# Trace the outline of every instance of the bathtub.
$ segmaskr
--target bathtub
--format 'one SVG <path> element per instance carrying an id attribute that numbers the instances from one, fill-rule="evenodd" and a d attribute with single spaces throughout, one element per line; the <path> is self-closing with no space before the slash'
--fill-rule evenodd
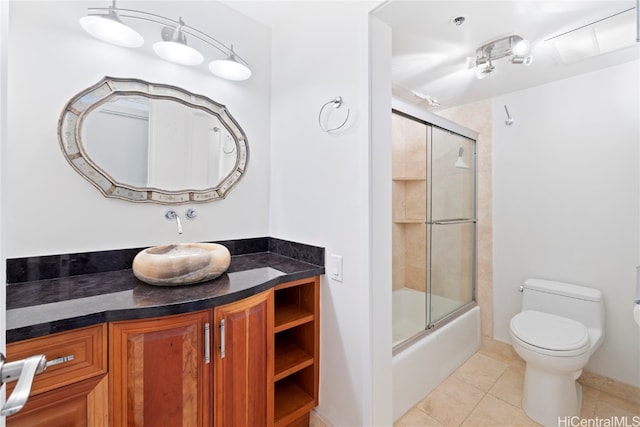
<path id="1" fill-rule="evenodd" d="M 393 356 L 392 367 L 393 419 L 397 420 L 408 410 L 420 401 L 479 349 L 481 345 L 480 312 L 479 306 L 475 306 L 444 325 L 433 330 Z M 425 293 L 407 288 L 403 288 L 393 292 L 392 300 L 394 321 L 393 332 L 394 345 L 424 329 L 425 319 Z M 437 296 L 432 296 L 435 308 L 448 305 L 448 301 L 436 301 Z"/>

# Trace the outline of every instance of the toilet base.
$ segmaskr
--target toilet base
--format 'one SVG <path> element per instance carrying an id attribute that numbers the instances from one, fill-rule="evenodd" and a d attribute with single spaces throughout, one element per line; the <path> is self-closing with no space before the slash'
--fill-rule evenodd
<path id="1" fill-rule="evenodd" d="M 536 422 L 545 426 L 558 426 L 560 421 L 579 415 L 582 401 L 582 390 L 580 385 L 576 380 L 580 373 L 562 374 L 549 372 L 527 363 L 526 368 L 522 403 L 523 409 L 528 416 Z M 560 425 L 567 425 L 566 422 Z"/>

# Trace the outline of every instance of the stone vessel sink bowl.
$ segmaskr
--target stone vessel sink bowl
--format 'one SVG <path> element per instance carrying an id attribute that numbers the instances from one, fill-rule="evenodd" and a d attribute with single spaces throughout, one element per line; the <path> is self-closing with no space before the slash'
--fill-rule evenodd
<path id="1" fill-rule="evenodd" d="M 142 250 L 134 258 L 132 267 L 135 276 L 140 280 L 148 284 L 160 286 L 176 286 L 193 284 L 213 279 L 223 274 L 229 266 L 231 257 L 229 251 L 225 246 L 214 243 L 181 243 L 156 246 Z"/>

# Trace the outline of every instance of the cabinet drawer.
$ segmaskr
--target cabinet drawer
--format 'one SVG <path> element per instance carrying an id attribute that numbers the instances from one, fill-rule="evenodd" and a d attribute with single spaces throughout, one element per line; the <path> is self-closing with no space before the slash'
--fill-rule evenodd
<path id="1" fill-rule="evenodd" d="M 105 374 L 107 370 L 106 335 L 106 324 L 98 325 L 7 344 L 7 361 L 16 361 L 37 354 L 44 354 L 49 362 L 63 358 L 69 357 L 70 360 L 48 366 L 44 372 L 36 376 L 32 388 L 31 395 L 35 395 L 99 375 Z M 7 384 L 7 396 L 15 386 L 15 382 Z"/>

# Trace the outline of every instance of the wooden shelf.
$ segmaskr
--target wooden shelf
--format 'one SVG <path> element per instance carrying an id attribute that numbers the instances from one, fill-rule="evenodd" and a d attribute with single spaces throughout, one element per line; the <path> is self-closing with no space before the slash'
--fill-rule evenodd
<path id="1" fill-rule="evenodd" d="M 314 314 L 294 304 L 288 304 L 284 305 L 277 305 L 275 308 L 274 332 L 279 332 L 314 320 Z"/>
<path id="2" fill-rule="evenodd" d="M 277 381 L 313 364 L 314 360 L 313 356 L 309 354 L 292 342 L 285 339 L 277 339 L 275 348 L 274 381 Z"/>
<path id="3" fill-rule="evenodd" d="M 273 390 L 275 427 L 299 427 L 308 425 L 310 412 L 318 403 L 319 365 L 319 277 L 277 285 L 274 296 L 274 358 L 273 367 L 274 381 Z"/>
<path id="4" fill-rule="evenodd" d="M 275 393 L 274 398 L 275 404 L 274 417 L 276 426 L 285 425 L 309 411 L 312 410 L 315 405 L 313 397 L 307 393 L 289 377 L 275 383 Z"/>

